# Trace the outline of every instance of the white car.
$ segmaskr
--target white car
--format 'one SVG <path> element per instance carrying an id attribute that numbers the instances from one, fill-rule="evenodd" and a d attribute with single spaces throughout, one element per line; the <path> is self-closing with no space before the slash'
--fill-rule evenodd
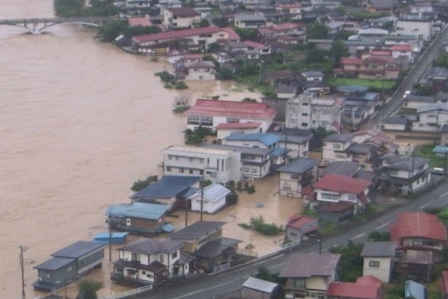
<path id="1" fill-rule="evenodd" d="M 403 95 L 403 99 L 410 95 L 412 93 L 410 92 L 412 91 L 409 90 L 405 91 Z"/>

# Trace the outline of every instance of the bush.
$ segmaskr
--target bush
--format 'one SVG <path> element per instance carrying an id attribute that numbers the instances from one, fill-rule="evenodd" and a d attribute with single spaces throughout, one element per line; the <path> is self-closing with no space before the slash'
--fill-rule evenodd
<path id="1" fill-rule="evenodd" d="M 156 175 L 154 176 L 150 176 L 143 180 L 139 180 L 134 182 L 131 188 L 132 191 L 137 192 L 145 188 L 152 183 L 158 181 L 158 176 Z"/>
<path id="2" fill-rule="evenodd" d="M 211 99 L 213 100 L 217 100 L 221 97 L 218 95 L 216 96 L 212 96 Z"/>
<path id="3" fill-rule="evenodd" d="M 240 181 L 239 180 L 236 184 L 236 190 L 237 190 L 241 192 L 242 190 L 242 182 Z"/>
<path id="4" fill-rule="evenodd" d="M 353 241 L 348 241 L 347 246 L 337 246 L 329 248 L 329 252 L 335 254 L 341 254 L 340 262 L 338 266 L 340 275 L 339 277 L 341 281 L 350 282 L 354 282 L 358 277 L 362 276 L 363 260 L 360 255 L 364 244 L 357 243 L 351 242 Z"/>
<path id="5" fill-rule="evenodd" d="M 312 217 L 317 217 L 317 214 L 316 210 L 309 208 L 305 208 L 302 212 L 303 215 L 306 215 Z"/>
<path id="6" fill-rule="evenodd" d="M 252 194 L 256 192 L 255 187 L 254 185 L 250 185 L 252 186 L 248 186 L 246 189 L 246 190 L 248 194 Z"/>
<path id="7" fill-rule="evenodd" d="M 165 85 L 164 83 L 164 88 L 169 89 L 173 89 L 173 87 L 170 83 L 166 83 Z"/>
<path id="8" fill-rule="evenodd" d="M 370 241 L 378 242 L 379 241 L 390 241 L 391 239 L 389 232 L 382 232 L 374 231 L 369 234 L 368 239 Z"/>
<path id="9" fill-rule="evenodd" d="M 158 72 L 154 74 L 157 76 L 159 76 L 162 81 L 162 82 L 169 83 L 173 82 L 174 80 L 174 75 L 173 75 L 166 71 L 162 71 L 164 72 Z"/>
<path id="10" fill-rule="evenodd" d="M 228 205 L 237 204 L 238 200 L 238 194 L 237 194 L 233 191 L 227 195 L 226 198 L 226 204 Z"/>
<path id="11" fill-rule="evenodd" d="M 186 105 L 184 106 L 176 106 L 173 110 L 172 109 L 173 113 L 178 114 L 182 113 L 186 111 L 192 107 L 190 105 Z"/>
<path id="12" fill-rule="evenodd" d="M 248 230 L 252 228 L 251 225 L 244 223 L 239 223 L 238 226 L 242 227 L 244 229 Z"/>
<path id="13" fill-rule="evenodd" d="M 251 217 L 250 222 L 252 229 L 264 235 L 277 235 L 285 231 L 283 226 L 279 226 L 274 223 L 270 224 L 265 223 L 264 219 L 261 215 L 257 217 Z"/>
<path id="14" fill-rule="evenodd" d="M 177 81 L 175 85 L 175 89 L 181 90 L 183 89 L 187 89 L 189 88 L 184 81 Z"/>
<path id="15" fill-rule="evenodd" d="M 212 184 L 212 181 L 210 180 L 204 180 L 202 183 L 202 184 L 204 188 Z"/>

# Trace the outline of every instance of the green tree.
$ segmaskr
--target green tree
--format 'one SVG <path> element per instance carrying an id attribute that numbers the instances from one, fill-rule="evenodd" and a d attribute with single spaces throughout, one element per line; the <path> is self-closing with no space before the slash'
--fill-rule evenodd
<path id="1" fill-rule="evenodd" d="M 219 17 L 221 18 L 215 19 L 211 22 L 215 23 L 213 24 L 219 27 L 228 27 L 229 25 L 228 19 L 223 17 Z"/>
<path id="2" fill-rule="evenodd" d="M 438 218 L 446 225 L 448 225 L 448 207 L 445 207 L 442 211 L 437 214 Z"/>
<path id="3" fill-rule="evenodd" d="M 111 42 L 115 40 L 115 38 L 122 34 L 123 31 L 127 28 L 127 24 L 123 22 L 119 21 L 115 22 L 113 22 L 105 24 L 99 28 L 97 36 L 99 38 L 103 41 L 106 42 Z"/>
<path id="4" fill-rule="evenodd" d="M 122 32 L 126 37 L 131 38 L 135 36 L 150 34 L 153 34 L 161 32 L 161 31 L 160 27 L 156 26 L 129 26 L 125 28 L 124 28 Z"/>
<path id="5" fill-rule="evenodd" d="M 241 28 L 235 27 L 234 29 L 236 33 L 241 37 L 239 38 L 243 41 L 250 40 L 255 40 L 257 37 L 257 30 L 255 29 L 245 28 Z"/>
<path id="6" fill-rule="evenodd" d="M 255 276 L 256 278 L 271 282 L 281 284 L 279 285 L 283 285 L 286 283 L 286 279 L 280 278 L 279 277 L 279 273 L 271 273 L 268 268 L 264 267 L 265 266 L 260 266 L 259 268 L 258 266 L 257 272 Z"/>
<path id="7" fill-rule="evenodd" d="M 390 241 L 391 239 L 389 232 L 382 232 L 374 231 L 369 234 L 368 239 L 370 241 L 378 242 L 379 241 Z"/>
<path id="8" fill-rule="evenodd" d="M 358 277 L 362 276 L 363 259 L 360 256 L 363 246 L 362 244 L 356 243 L 349 241 L 346 246 L 339 246 L 331 247 L 329 250 L 330 253 L 341 254 L 339 265 L 339 277 L 341 281 L 350 282 L 354 282 Z"/>
<path id="9" fill-rule="evenodd" d="M 339 65 L 341 58 L 346 57 L 348 53 L 348 49 L 347 48 L 342 40 L 335 40 L 330 50 L 330 54 L 333 59 L 333 62 L 334 66 L 339 66 Z"/>
<path id="10" fill-rule="evenodd" d="M 81 280 L 78 286 L 78 296 L 76 296 L 80 299 L 98 299 L 97 292 L 98 291 L 102 288 L 102 283 L 97 281 L 88 280 L 84 279 L 85 280 Z"/>
<path id="11" fill-rule="evenodd" d="M 315 22 L 316 23 L 311 23 L 306 26 L 306 31 L 307 39 L 324 39 L 328 37 L 328 33 L 329 31 L 328 27 L 322 24 Z"/>
<path id="12" fill-rule="evenodd" d="M 437 58 L 434 63 L 434 66 L 446 68 L 448 68 L 448 52 L 442 52 Z"/>
<path id="13" fill-rule="evenodd" d="M 256 103 L 258 101 L 256 99 L 248 97 L 246 97 L 241 101 L 244 102 L 252 102 Z"/>
<path id="14" fill-rule="evenodd" d="M 198 25 L 198 27 L 204 28 L 202 27 L 208 27 L 210 26 L 210 22 L 206 19 L 201 19 L 201 20 Z"/>
<path id="15" fill-rule="evenodd" d="M 137 192 L 145 188 L 152 183 L 158 181 L 158 176 L 156 175 L 154 176 L 150 176 L 143 180 L 138 180 L 134 182 L 131 188 L 132 191 Z"/>

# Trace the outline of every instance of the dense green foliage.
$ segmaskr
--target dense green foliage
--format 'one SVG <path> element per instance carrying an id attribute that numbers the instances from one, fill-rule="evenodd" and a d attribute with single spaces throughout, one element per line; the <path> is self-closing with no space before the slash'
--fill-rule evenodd
<path id="1" fill-rule="evenodd" d="M 328 27 L 323 24 L 315 22 L 316 23 L 311 23 L 306 26 L 306 31 L 308 40 L 309 39 L 324 39 L 328 38 L 328 35 L 329 31 Z"/>
<path id="2" fill-rule="evenodd" d="M 271 282 L 276 283 L 280 285 L 285 285 L 286 281 L 286 279 L 285 278 L 281 278 L 279 277 L 279 273 L 271 273 L 268 268 L 264 267 L 265 266 L 260 266 L 259 268 L 258 266 L 257 272 L 255 275 L 256 278 Z"/>
<path id="3" fill-rule="evenodd" d="M 349 240 L 346 246 L 335 246 L 330 248 L 328 252 L 335 254 L 341 254 L 341 256 L 338 267 L 339 271 L 338 272 L 340 280 L 346 282 L 354 282 L 358 277 L 362 276 L 363 260 L 360 256 L 363 246 L 363 244 L 353 242 Z"/>
<path id="4" fill-rule="evenodd" d="M 446 68 L 448 69 L 448 52 L 442 52 L 437 58 L 434 62 L 434 66 Z"/>
<path id="5" fill-rule="evenodd" d="M 137 192 L 145 188 L 152 183 L 158 181 L 158 176 L 156 175 L 152 176 L 150 176 L 145 179 L 141 180 L 138 180 L 134 182 L 131 188 L 132 191 Z"/>
<path id="6" fill-rule="evenodd" d="M 81 280 L 78 286 L 78 294 L 77 298 L 84 299 L 98 299 L 97 292 L 98 291 L 102 288 L 102 283 L 97 281 L 88 280 L 84 279 L 85 280 Z"/>
<path id="7" fill-rule="evenodd" d="M 190 144 L 197 145 L 202 143 L 203 142 L 206 135 L 210 135 L 211 133 L 210 129 L 200 126 L 195 129 L 196 130 L 186 129 L 184 132 L 184 140 L 185 144 Z"/>
<path id="8" fill-rule="evenodd" d="M 284 230 L 285 230 L 283 226 L 277 225 L 275 223 L 269 224 L 265 222 L 263 216 L 258 216 L 254 217 L 250 217 L 250 224 L 248 224 L 240 223 L 239 226 L 245 229 L 251 229 L 264 235 L 272 236 L 273 235 L 277 235 L 284 232 Z"/>
<path id="9" fill-rule="evenodd" d="M 97 0 L 91 0 L 89 7 L 85 6 L 85 0 L 54 0 L 54 10 L 56 15 L 60 17 L 74 17 L 97 16 L 113 16 L 118 14 L 118 9 L 113 5 L 111 0 L 105 1 L 104 2 Z"/>
<path id="10" fill-rule="evenodd" d="M 257 29 L 243 28 L 234 27 L 235 32 L 240 36 L 241 41 L 252 40 L 256 40 L 257 36 Z"/>
<path id="11" fill-rule="evenodd" d="M 374 231 L 369 234 L 368 239 L 370 241 L 376 241 L 374 242 L 383 241 L 389 241 L 391 240 L 389 232 L 382 232 Z"/>
<path id="12" fill-rule="evenodd" d="M 201 19 L 201 20 L 198 25 L 198 27 L 203 27 L 201 28 L 205 27 L 209 27 L 210 26 L 210 22 L 206 19 Z"/>
<path id="13" fill-rule="evenodd" d="M 445 157 L 437 155 L 432 151 L 434 147 L 434 143 L 430 143 L 432 144 L 420 145 L 415 148 L 414 154 L 416 157 L 420 157 L 430 159 L 430 167 L 435 167 L 444 168 L 445 166 Z"/>

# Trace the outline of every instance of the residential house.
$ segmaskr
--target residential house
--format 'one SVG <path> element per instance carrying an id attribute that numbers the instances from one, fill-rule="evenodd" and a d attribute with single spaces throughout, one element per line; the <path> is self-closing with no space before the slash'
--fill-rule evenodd
<path id="1" fill-rule="evenodd" d="M 381 280 L 382 282 L 389 283 L 391 278 L 394 262 L 395 257 L 396 243 L 383 241 L 384 242 L 365 242 L 361 254 L 362 259 L 363 257 L 363 276 L 371 275 Z"/>
<path id="2" fill-rule="evenodd" d="M 264 78 L 265 83 L 271 86 L 284 85 L 290 85 L 291 82 L 297 81 L 297 77 L 298 73 L 295 71 L 289 70 L 283 70 L 279 71 L 274 71 L 266 73 Z"/>
<path id="3" fill-rule="evenodd" d="M 166 54 L 166 53 L 170 47 L 179 46 L 190 51 L 203 52 L 207 51 L 209 45 L 213 43 L 220 43 L 228 41 L 238 41 L 240 38 L 232 28 L 222 28 L 215 26 L 209 26 L 209 27 L 170 31 L 144 35 L 134 36 L 132 39 L 132 50 L 140 54 L 155 55 Z"/>
<path id="4" fill-rule="evenodd" d="M 106 212 L 107 220 L 111 228 L 136 234 L 153 235 L 164 232 L 169 232 L 173 230 L 173 226 L 171 224 L 167 224 L 165 220 L 165 215 L 169 208 L 168 206 L 159 204 L 152 204 L 140 202 L 135 202 L 129 205 L 127 204 L 115 205 L 109 206 Z"/>
<path id="5" fill-rule="evenodd" d="M 341 107 L 340 102 L 335 99 L 329 99 L 317 98 L 308 93 L 304 93 L 289 99 L 286 104 L 286 117 L 285 126 L 288 128 L 311 129 L 323 128 L 327 130 L 334 130 L 339 131 L 341 118 Z"/>
<path id="6" fill-rule="evenodd" d="M 219 52 L 221 53 L 212 53 L 213 58 L 218 62 L 220 66 L 224 66 L 231 62 L 235 60 L 234 56 L 230 54 L 223 52 Z"/>
<path id="7" fill-rule="evenodd" d="M 392 57 L 385 57 L 379 58 L 370 56 L 364 59 L 360 58 L 354 58 L 350 57 L 341 59 L 341 68 L 333 70 L 336 77 L 353 77 L 365 79 L 375 79 L 394 80 L 398 79 L 400 69 L 397 67 L 395 59 Z"/>
<path id="8" fill-rule="evenodd" d="M 369 144 L 373 145 L 377 147 L 377 152 L 381 154 L 385 154 L 394 153 L 398 149 L 398 145 L 394 143 L 394 138 L 385 133 L 380 130 L 374 129 L 370 129 L 366 130 L 362 130 L 352 133 L 352 140 L 356 143 L 362 143 Z"/>
<path id="9" fill-rule="evenodd" d="M 151 1 L 149 0 L 126 0 L 126 8 L 131 9 L 147 9 L 151 7 Z"/>
<path id="10" fill-rule="evenodd" d="M 344 299 L 348 298 L 353 299 L 384 299 L 382 288 L 381 290 L 381 281 L 377 281 L 377 279 L 373 277 L 369 276 L 364 276 L 358 278 L 355 283 L 343 282 L 334 282 L 330 283 L 328 289 L 327 293 L 328 299 Z"/>
<path id="11" fill-rule="evenodd" d="M 413 277 L 420 281 L 426 282 L 430 282 L 433 274 L 433 270 L 435 267 L 435 256 L 434 252 L 430 251 L 416 250 L 410 249 L 403 252 L 397 252 L 398 257 L 395 268 L 396 268 L 396 272 L 405 277 Z"/>
<path id="12" fill-rule="evenodd" d="M 295 36 L 299 39 L 304 36 L 305 32 L 305 26 L 302 24 L 294 23 L 286 22 L 288 23 L 283 23 L 269 27 L 263 27 L 258 29 L 258 35 L 262 41 L 269 40 L 277 37 L 284 36 Z"/>
<path id="13" fill-rule="evenodd" d="M 442 299 L 448 299 L 448 271 L 442 271 L 441 283 L 441 287 Z"/>
<path id="14" fill-rule="evenodd" d="M 221 140 L 230 135 L 236 133 L 243 133 L 247 134 L 254 133 L 259 133 L 262 125 L 260 122 L 255 122 L 241 123 L 237 122 L 239 123 L 222 123 L 217 126 L 216 125 L 217 136 L 217 140 Z"/>
<path id="15" fill-rule="evenodd" d="M 412 131 L 418 131 L 437 132 L 443 125 L 448 124 L 448 106 L 447 102 L 442 104 L 432 104 L 424 106 L 417 108 L 418 119 L 416 122 L 412 122 Z"/>
<path id="16" fill-rule="evenodd" d="M 279 148 L 283 148 L 287 150 L 287 157 L 290 159 L 295 159 L 300 157 L 305 158 L 308 156 L 309 145 L 309 141 L 313 135 L 303 136 L 292 133 L 283 132 L 275 134 L 280 138 L 278 145 Z"/>
<path id="17" fill-rule="evenodd" d="M 195 270 L 202 270 L 208 272 L 213 272 L 213 268 L 233 261 L 237 253 L 237 246 L 241 241 L 229 238 L 222 237 L 222 227 L 226 222 L 200 221 L 186 227 L 178 231 L 173 233 L 169 236 L 171 239 L 180 241 L 184 243 L 183 251 L 196 257 L 195 264 Z"/>
<path id="18" fill-rule="evenodd" d="M 242 298 L 249 299 L 274 299 L 277 294 L 279 290 L 279 284 L 268 281 L 252 277 L 249 277 L 242 286 L 242 290 L 241 292 Z"/>
<path id="19" fill-rule="evenodd" d="M 413 35 L 420 39 L 426 41 L 430 41 L 432 36 L 433 21 L 430 18 L 417 15 L 409 15 L 404 18 L 398 19 L 396 23 L 396 28 L 397 32 L 401 35 Z"/>
<path id="20" fill-rule="evenodd" d="M 430 92 L 434 94 L 438 93 L 439 92 L 444 92 L 444 93 L 448 92 L 448 71 L 444 68 L 438 67 L 434 67 L 429 69 L 428 69 L 425 74 L 423 79 L 422 79 L 418 82 L 422 87 L 426 87 L 429 88 Z"/>
<path id="21" fill-rule="evenodd" d="M 403 100 L 403 108 L 412 109 L 416 109 L 420 107 L 425 106 L 436 103 L 436 99 L 435 96 L 421 96 L 412 94 L 408 94 Z"/>
<path id="22" fill-rule="evenodd" d="M 285 162 L 286 154 L 288 150 L 285 148 L 280 148 L 278 145 L 280 138 L 276 134 L 270 133 L 255 133 L 253 134 L 232 134 L 228 136 L 222 140 L 222 144 L 229 145 L 251 147 L 256 148 L 267 149 L 271 149 L 270 156 L 272 160 L 272 167 L 281 165 Z M 252 167 L 251 172 L 251 176 L 254 178 L 259 178 L 263 177 L 270 172 L 270 169 L 263 167 L 260 164 L 258 168 Z M 254 169 L 257 172 L 253 173 Z"/>
<path id="23" fill-rule="evenodd" d="M 390 154 L 381 157 L 382 165 L 379 170 L 381 175 L 378 178 L 381 184 L 382 189 L 394 194 L 405 195 L 421 188 L 428 184 L 431 179 L 430 171 L 428 166 L 429 160 L 422 158 L 406 155 Z"/>
<path id="24" fill-rule="evenodd" d="M 261 127 L 260 133 L 266 132 L 273 123 L 277 111 L 271 108 L 266 104 L 262 103 L 242 102 L 201 99 L 200 99 L 198 99 L 193 107 L 185 112 L 187 120 L 187 128 L 194 130 L 196 128 L 200 126 L 214 130 L 216 130 L 217 125 L 224 123 L 252 123 L 257 122 L 261 123 L 260 129 Z"/>
<path id="25" fill-rule="evenodd" d="M 396 60 L 397 64 L 400 68 L 409 64 L 414 62 L 414 58 L 413 51 L 412 47 L 409 45 L 395 45 L 390 48 L 392 52 L 392 57 Z"/>
<path id="26" fill-rule="evenodd" d="M 311 235 L 319 230 L 319 226 L 318 219 L 305 215 L 297 214 L 289 217 L 288 222 L 286 226 L 286 236 L 287 240 L 300 243 L 302 239 L 305 240 Z"/>
<path id="27" fill-rule="evenodd" d="M 262 178 L 268 174 L 271 168 L 272 164 L 272 160 L 271 153 L 275 150 L 268 148 L 259 148 L 243 146 L 239 146 L 218 144 L 203 144 L 202 147 L 216 149 L 218 150 L 222 149 L 237 152 L 241 154 L 241 159 L 242 167 L 240 167 L 242 174 L 245 178 Z"/>
<path id="28" fill-rule="evenodd" d="M 394 8 L 398 3 L 398 1 L 396 0 L 389 1 L 387 0 L 371 0 L 367 2 L 366 10 L 373 12 L 392 12 Z"/>
<path id="29" fill-rule="evenodd" d="M 104 256 L 104 250 L 105 244 L 100 242 L 86 241 L 78 241 L 50 255 L 53 257 L 33 268 L 38 270 L 38 277 L 37 281 L 33 283 L 35 289 L 50 291 L 61 288 L 70 284 L 76 279 L 84 275 L 91 270 L 101 266 Z"/>
<path id="30" fill-rule="evenodd" d="M 119 283 L 128 283 L 139 285 L 147 285 L 149 284 L 158 285 L 172 277 L 179 276 L 185 276 L 191 272 L 190 263 L 195 257 L 180 253 L 184 243 L 168 239 L 141 239 L 118 248 L 119 255 L 119 259 L 113 263 L 113 270 L 111 274 L 111 279 Z"/>
<path id="31" fill-rule="evenodd" d="M 162 24 L 172 29 L 185 29 L 195 27 L 201 21 L 201 17 L 200 13 L 193 8 L 189 7 L 179 8 L 167 7 L 162 9 L 163 22 Z"/>
<path id="32" fill-rule="evenodd" d="M 404 116 L 393 116 L 383 120 L 382 128 L 386 131 L 390 130 L 395 131 L 406 131 L 410 129 L 411 123 L 408 117 Z"/>
<path id="33" fill-rule="evenodd" d="M 226 205 L 226 196 L 232 192 L 225 187 L 218 183 L 214 183 L 204 188 L 203 195 L 200 189 L 194 194 L 187 199 L 191 200 L 191 211 L 203 212 L 211 214 L 215 213 L 221 209 Z"/>
<path id="34" fill-rule="evenodd" d="M 297 86 L 290 86 L 284 85 L 280 85 L 275 88 L 276 89 L 277 99 L 283 99 L 285 103 L 288 99 L 289 99 L 297 94 L 297 90 L 298 90 Z"/>
<path id="35" fill-rule="evenodd" d="M 279 277 L 287 279 L 284 289 L 286 294 L 285 298 L 308 298 L 325 299 L 329 284 L 336 280 L 337 266 L 340 258 L 340 254 L 315 254 L 293 253 L 288 258 L 285 264 L 280 270 Z"/>
<path id="36" fill-rule="evenodd" d="M 275 10 L 281 13 L 285 18 L 293 20 L 298 20 L 302 19 L 302 14 L 301 10 L 302 6 L 300 3 L 282 4 L 280 3 L 276 5 Z"/>
<path id="37" fill-rule="evenodd" d="M 352 135 L 347 133 L 342 134 L 333 134 L 328 136 L 323 139 L 322 160 L 324 164 L 327 164 L 334 161 L 352 161 L 352 157 L 350 153 L 347 153 L 347 149 L 352 145 Z"/>
<path id="38" fill-rule="evenodd" d="M 239 28 L 257 28 L 266 27 L 267 25 L 267 21 L 264 15 L 259 13 L 260 14 L 238 14 L 234 16 L 234 25 Z"/>
<path id="39" fill-rule="evenodd" d="M 179 0 L 159 0 L 158 2 L 158 6 L 162 8 L 164 7 L 181 8 L 182 6 L 182 2 Z"/>
<path id="40" fill-rule="evenodd" d="M 188 196 L 190 194 L 194 193 L 200 185 L 200 181 L 202 177 L 198 175 L 194 176 L 192 175 L 188 176 L 176 175 L 167 175 L 152 184 L 132 195 L 130 197 L 133 202 L 137 202 L 163 205 L 167 206 L 170 211 L 179 207 L 184 207 L 184 201 Z M 176 160 L 176 156 L 172 158 Z M 179 163 L 183 163 L 181 159 Z"/>
<path id="41" fill-rule="evenodd" d="M 353 216 L 359 211 L 364 209 L 370 201 L 368 197 L 369 193 L 369 187 L 372 185 L 372 181 L 331 174 L 327 174 L 312 185 L 312 190 L 314 197 L 310 203 L 316 210 L 319 216 L 329 222 L 338 222 L 343 219 Z"/>
<path id="42" fill-rule="evenodd" d="M 280 173 L 279 178 L 279 193 L 282 195 L 294 197 L 302 197 L 302 190 L 314 182 L 317 178 L 317 167 L 320 161 L 306 158 L 298 158 L 286 164 L 276 170 Z"/>
<path id="43" fill-rule="evenodd" d="M 213 62 L 209 61 L 198 61 L 196 62 L 184 63 L 180 63 L 175 66 L 175 73 L 176 79 L 180 80 L 191 81 L 215 81 L 215 66 Z"/>
<path id="44" fill-rule="evenodd" d="M 309 82 L 322 82 L 324 77 L 324 76 L 323 72 L 319 71 L 312 70 L 310 71 L 304 71 L 300 73 L 301 76 L 304 81 Z"/>
<path id="45" fill-rule="evenodd" d="M 361 164 L 357 162 L 347 161 L 335 161 L 330 163 L 319 173 L 319 177 L 322 177 L 326 175 L 331 174 L 350 177 L 355 177 L 356 173 L 357 173 L 362 170 Z"/>
<path id="46" fill-rule="evenodd" d="M 349 155 L 351 156 L 351 160 L 354 162 L 359 162 L 365 170 L 372 170 L 372 162 L 375 162 L 379 156 L 377 153 L 377 146 L 370 144 L 361 143 L 361 144 L 357 143 L 353 143 L 347 148 L 345 152 Z"/>
<path id="47" fill-rule="evenodd" d="M 270 46 L 265 45 L 260 43 L 248 40 L 249 41 L 244 41 L 243 43 L 248 46 L 249 51 L 256 51 L 259 55 L 264 56 L 262 55 L 267 55 L 271 54 L 271 50 Z"/>

